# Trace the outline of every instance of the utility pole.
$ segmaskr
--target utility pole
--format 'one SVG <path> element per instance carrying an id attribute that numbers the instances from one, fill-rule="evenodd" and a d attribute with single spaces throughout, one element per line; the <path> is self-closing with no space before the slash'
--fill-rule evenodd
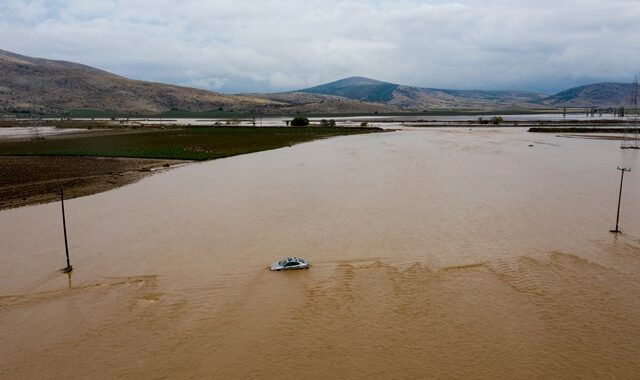
<path id="1" fill-rule="evenodd" d="M 633 110 L 633 129 L 625 128 L 623 139 L 621 145 L 621 149 L 640 149 L 640 129 L 638 129 L 638 79 L 636 75 L 632 84 L 631 101 L 631 107 Z M 629 141 L 631 137 L 633 140 Z"/>
<path id="2" fill-rule="evenodd" d="M 610 230 L 611 233 L 620 233 L 619 226 L 619 222 L 620 210 L 622 193 L 624 174 L 626 172 L 631 172 L 631 170 L 632 169 L 616 167 L 618 168 L 616 169 L 621 171 L 621 177 L 619 195 L 618 205 L 617 209 L 616 226 L 614 230 Z"/>
<path id="3" fill-rule="evenodd" d="M 62 211 L 63 229 L 64 235 L 65 249 L 67 265 L 65 268 L 61 269 L 61 272 L 65 273 L 69 273 L 72 272 L 73 268 L 70 263 L 68 245 L 66 228 L 66 224 L 64 204 L 64 189 L 61 189 L 60 192 L 61 205 Z"/>

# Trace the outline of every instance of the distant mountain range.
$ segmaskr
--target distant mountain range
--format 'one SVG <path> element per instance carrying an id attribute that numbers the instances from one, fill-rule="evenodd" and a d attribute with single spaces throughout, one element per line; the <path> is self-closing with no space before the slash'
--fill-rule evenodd
<path id="1" fill-rule="evenodd" d="M 598 83 L 573 88 L 566 90 L 552 96 L 547 97 L 538 101 L 539 104 L 556 107 L 629 107 L 631 102 L 632 83 Z"/>
<path id="2" fill-rule="evenodd" d="M 573 88 L 551 96 L 535 92 L 513 91 L 452 90 L 415 87 L 390 83 L 362 77 L 353 77 L 297 91 L 273 94 L 256 94 L 230 95 L 186 87 L 128 79 L 105 71 L 76 63 L 35 58 L 0 50 L 0 112 L 30 112 L 47 114 L 75 110 L 95 110 L 135 114 L 156 114 L 171 110 L 192 111 L 230 111 L 246 113 L 276 114 L 289 115 L 299 113 L 313 114 L 330 113 L 385 113 L 415 111 L 478 109 L 484 110 L 503 109 L 534 109 L 568 107 L 613 107 L 628 106 L 630 102 L 631 85 L 622 83 L 600 83 Z"/>
<path id="3" fill-rule="evenodd" d="M 80 64 L 27 57 L 0 50 L 0 108 L 7 110 L 23 109 L 46 112 L 61 110 L 90 109 L 121 112 L 157 113 L 172 109 L 202 111 L 223 108 L 237 108 L 244 110 L 270 106 L 273 102 L 257 98 L 222 95 L 207 91 L 170 85 L 133 80 Z"/>
<path id="4" fill-rule="evenodd" d="M 199 89 L 129 79 L 95 68 L 75 63 L 28 57 L 0 50 L 0 112 L 28 112 L 48 114 L 74 110 L 98 110 L 118 113 L 139 114 L 156 114 L 172 110 L 199 112 L 206 111 L 229 111 L 244 113 L 281 114 L 334 112 L 349 112 L 368 113 L 397 111 L 393 107 L 376 103 L 369 103 L 351 99 L 328 96 L 291 95 L 273 96 L 227 95 Z"/>
<path id="5" fill-rule="evenodd" d="M 553 107 L 614 107 L 629 106 L 631 95 L 631 84 L 621 83 L 599 83 L 582 86 L 570 89 L 551 96 L 542 93 L 523 91 L 496 91 L 439 89 L 414 87 L 390 83 L 362 77 L 353 77 L 301 90 L 299 92 L 337 96 L 371 102 L 377 102 L 409 110 L 436 109 L 466 109 L 501 108 L 522 109 Z"/>
<path id="6" fill-rule="evenodd" d="M 302 90 L 300 92 L 339 96 L 371 102 L 378 102 L 399 107 L 403 109 L 419 110 L 436 108 L 441 109 L 480 108 L 494 107 L 529 108 L 535 102 L 546 98 L 546 94 L 520 91 L 491 91 L 436 89 L 414 87 L 384 82 L 362 77 L 352 77 L 330 83 Z"/>

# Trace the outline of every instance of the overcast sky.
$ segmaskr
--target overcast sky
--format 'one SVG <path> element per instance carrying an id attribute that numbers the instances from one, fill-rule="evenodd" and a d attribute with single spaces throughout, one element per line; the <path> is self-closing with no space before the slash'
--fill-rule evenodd
<path id="1" fill-rule="evenodd" d="M 132 78 L 186 85 L 223 92 L 262 92 L 298 89 L 351 76 L 365 76 L 396 83 L 427 87 L 469 89 L 527 89 L 552 93 L 576 85 L 601 81 L 631 82 L 640 69 L 640 1 L 608 0 L 497 0 L 491 1 L 469 0 L 452 1 L 438 0 L 303 0 L 172 0 L 0 0 L 0 49 L 32 56 L 80 62 Z"/>

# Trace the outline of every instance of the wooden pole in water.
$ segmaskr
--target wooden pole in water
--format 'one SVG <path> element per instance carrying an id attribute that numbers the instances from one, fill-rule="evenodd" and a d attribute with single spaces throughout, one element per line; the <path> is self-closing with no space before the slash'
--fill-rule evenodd
<path id="1" fill-rule="evenodd" d="M 66 226 L 66 222 L 64 204 L 64 189 L 60 189 L 60 195 L 62 212 L 63 228 L 64 236 L 65 250 L 66 256 L 67 266 L 61 270 L 61 272 L 66 273 L 70 273 L 73 269 L 73 268 L 70 263 L 68 246 Z"/>
<path id="2" fill-rule="evenodd" d="M 614 230 L 610 230 L 610 232 L 615 233 L 620 233 L 619 226 L 619 220 L 620 212 L 621 200 L 623 184 L 624 174 L 625 172 L 629 172 L 632 170 L 631 169 L 616 167 L 618 168 L 616 169 L 621 171 L 621 177 L 619 195 L 618 205 L 617 209 L 616 226 Z"/>

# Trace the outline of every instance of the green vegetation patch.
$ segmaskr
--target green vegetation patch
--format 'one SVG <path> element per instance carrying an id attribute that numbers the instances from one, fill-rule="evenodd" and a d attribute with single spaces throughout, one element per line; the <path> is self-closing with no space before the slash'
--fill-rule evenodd
<path id="1" fill-rule="evenodd" d="M 90 131 L 87 137 L 61 138 L 27 141 L 12 141 L 0 142 L 0 156 L 87 156 L 200 160 L 206 160 L 278 148 L 327 137 L 377 132 L 383 131 L 377 128 L 351 128 L 311 127 L 289 128 L 266 127 L 262 128 L 244 127 L 206 127 L 148 131 L 131 133 L 131 131 L 115 131 L 112 135 L 92 136 Z"/>

